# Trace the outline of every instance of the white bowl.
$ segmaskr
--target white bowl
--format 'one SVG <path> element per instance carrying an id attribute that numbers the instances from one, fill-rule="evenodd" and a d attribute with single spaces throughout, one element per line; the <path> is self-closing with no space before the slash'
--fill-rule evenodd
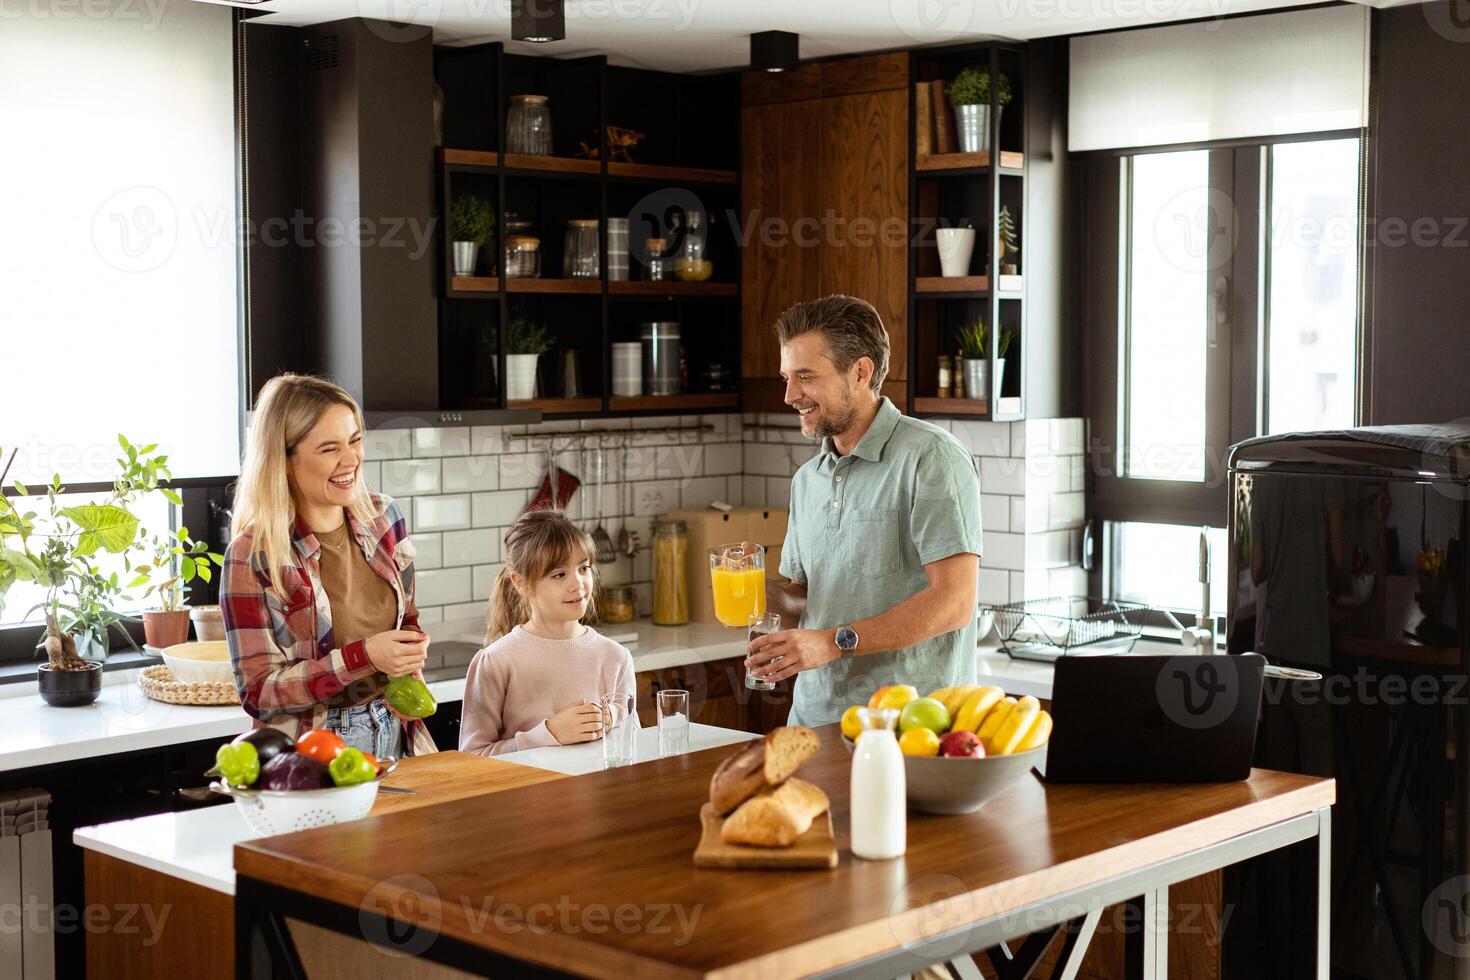
<path id="1" fill-rule="evenodd" d="M 379 779 L 358 784 L 312 790 L 276 791 L 229 788 L 223 791 L 217 781 L 211 788 L 230 796 L 251 830 L 263 836 L 272 836 L 359 819 L 369 815 L 378 791 Z"/>
<path id="2" fill-rule="evenodd" d="M 1047 744 L 1014 754 L 982 757 L 904 756 L 906 796 L 910 808 L 921 812 L 946 815 L 969 813 L 977 810 L 992 798 L 1015 786 L 1030 774 L 1033 768 L 1044 766 Z M 843 735 L 843 742 L 851 753 L 855 744 Z"/>
<path id="3" fill-rule="evenodd" d="M 175 679 L 183 683 L 215 683 L 234 684 L 234 676 L 228 647 L 226 641 L 205 641 L 179 644 L 165 648 L 160 654 Z"/>

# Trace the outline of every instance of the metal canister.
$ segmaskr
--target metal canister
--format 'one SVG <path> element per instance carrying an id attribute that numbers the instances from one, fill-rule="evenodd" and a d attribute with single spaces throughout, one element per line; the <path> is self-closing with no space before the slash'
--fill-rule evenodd
<path id="1" fill-rule="evenodd" d="M 649 395 L 671 395 L 680 393 L 680 323 L 671 321 L 645 322 L 639 325 L 643 359 L 643 377 L 645 393 Z"/>

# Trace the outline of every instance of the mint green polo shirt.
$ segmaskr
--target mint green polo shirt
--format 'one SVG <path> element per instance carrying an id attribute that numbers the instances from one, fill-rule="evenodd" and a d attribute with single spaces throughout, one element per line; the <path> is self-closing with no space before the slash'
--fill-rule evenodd
<path id="1" fill-rule="evenodd" d="M 839 455 L 830 437 L 824 439 L 819 453 L 799 468 L 792 480 L 789 524 L 779 568 L 783 576 L 807 585 L 807 599 L 801 627 L 828 630 L 885 612 L 929 586 L 923 566 L 960 553 L 981 554 L 980 489 L 975 459 L 951 433 L 924 421 L 906 417 L 885 396 L 873 423 L 848 456 Z M 861 637 L 857 655 L 797 674 L 790 723 L 814 726 L 838 721 L 848 705 L 865 704 L 878 685 L 912 683 L 923 695 L 936 688 L 975 681 L 976 638 L 973 617 L 964 627 L 899 650 L 864 655 Z"/>

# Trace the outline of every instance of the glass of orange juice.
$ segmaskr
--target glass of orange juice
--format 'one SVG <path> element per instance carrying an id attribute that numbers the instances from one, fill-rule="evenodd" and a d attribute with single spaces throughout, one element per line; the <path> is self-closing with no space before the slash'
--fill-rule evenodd
<path id="1" fill-rule="evenodd" d="M 740 543 L 717 546 L 709 550 L 712 589 L 716 616 L 723 625 L 734 628 L 745 628 L 753 616 L 763 615 L 766 609 L 764 558 L 766 549 L 760 544 Z"/>

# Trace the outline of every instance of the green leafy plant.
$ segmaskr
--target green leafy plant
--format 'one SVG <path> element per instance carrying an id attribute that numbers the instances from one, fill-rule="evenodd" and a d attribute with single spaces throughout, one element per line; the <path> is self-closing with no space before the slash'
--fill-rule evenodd
<path id="1" fill-rule="evenodd" d="M 451 240 L 485 245 L 493 240 L 496 226 L 496 217 L 494 209 L 489 201 L 476 195 L 462 195 L 454 199 L 451 206 Z"/>
<path id="2" fill-rule="evenodd" d="M 0 497 L 0 611 L 9 588 L 18 581 L 32 582 L 44 588 L 44 599 L 29 611 L 44 610 L 46 629 L 37 647 L 45 650 L 53 670 L 79 670 L 89 666 L 88 661 L 78 656 L 76 638 L 86 638 L 105 656 L 109 630 L 127 619 L 116 608 L 129 598 L 117 572 L 103 574 L 94 560 L 99 552 L 122 555 L 125 572 L 133 569 L 126 554 L 137 545 L 141 529 L 139 519 L 130 508 L 143 495 L 158 492 L 177 505 L 183 502 L 177 493 L 163 485 L 170 479 L 166 455 L 156 453 L 157 445 L 135 446 L 121 435 L 117 437 L 123 453 L 116 459 L 117 475 L 103 502 L 66 506 L 61 498 L 66 490 L 57 474 L 45 490 L 46 512 L 22 511 L 15 501 L 32 495 L 32 491 L 18 481 L 13 485 L 20 498 Z M 123 630 L 126 640 L 136 649 L 133 639 Z"/>
<path id="3" fill-rule="evenodd" d="M 1010 328 L 1002 326 L 999 330 L 997 337 L 997 358 L 1005 358 L 1014 338 L 1014 331 Z"/>
<path id="4" fill-rule="evenodd" d="M 987 328 L 982 318 L 977 317 L 974 321 L 960 326 L 955 330 L 955 337 L 960 349 L 961 356 L 965 359 L 980 359 L 986 357 Z"/>
<path id="5" fill-rule="evenodd" d="M 551 344 L 550 336 L 545 327 L 526 317 L 517 316 L 511 319 L 507 331 L 507 350 L 509 354 L 540 355 L 550 348 Z"/>
<path id="6" fill-rule="evenodd" d="M 222 567 L 223 555 L 209 551 L 206 544 L 191 538 L 186 527 L 154 535 L 144 547 L 151 552 L 149 560 L 137 565 L 131 569 L 138 575 L 126 586 L 131 589 L 149 584 L 143 598 L 156 594 L 161 609 L 168 612 L 178 611 L 186 606 L 184 600 L 191 584 L 197 579 L 207 582 L 212 580 L 212 569 Z M 149 583 L 153 575 L 165 576 L 162 581 Z"/>
<path id="7" fill-rule="evenodd" d="M 945 91 L 952 106 L 977 104 L 989 104 L 991 96 L 991 77 L 988 70 L 977 67 L 969 67 L 960 71 Z M 998 104 L 1005 107 L 1012 99 L 1013 95 L 1009 79 L 1006 74 L 1000 72 L 998 90 Z"/>

